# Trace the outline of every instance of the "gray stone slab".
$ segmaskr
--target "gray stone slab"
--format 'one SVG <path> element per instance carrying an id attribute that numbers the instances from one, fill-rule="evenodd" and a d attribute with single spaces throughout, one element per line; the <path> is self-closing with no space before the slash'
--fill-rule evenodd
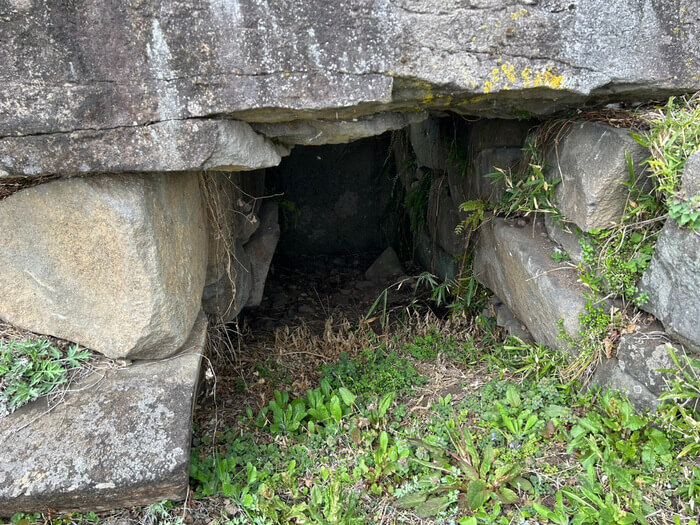
<path id="1" fill-rule="evenodd" d="M 37 176 L 47 174 L 73 175 L 100 172 L 118 173 L 133 172 L 159 172 L 205 170 L 243 171 L 275 166 L 288 151 L 255 132 L 247 122 L 227 120 L 194 120 L 168 121 L 132 128 L 120 128 L 102 131 L 84 130 L 55 134 L 50 136 L 0 137 L 0 168 L 12 176 Z"/>
<path id="2" fill-rule="evenodd" d="M 365 276 L 369 281 L 382 282 L 397 278 L 404 275 L 404 269 L 395 251 L 392 247 L 387 247 L 365 272 Z"/>
<path id="3" fill-rule="evenodd" d="M 47 173 L 64 163 L 103 172 L 114 168 L 116 156 L 95 153 L 115 141 L 114 133 L 120 134 L 119 147 L 144 143 L 143 169 L 165 171 L 177 157 L 162 154 L 174 143 L 167 134 L 155 136 L 150 146 L 143 137 L 155 126 L 171 123 L 177 126 L 226 116 L 251 122 L 286 122 L 310 119 L 350 119 L 392 111 L 453 110 L 464 114 L 508 118 L 530 114 L 540 116 L 589 103 L 644 100 L 700 90 L 696 64 L 700 62 L 700 23 L 690 7 L 681 22 L 677 2 L 641 2 L 634 0 L 572 2 L 561 0 L 515 3 L 511 0 L 472 2 L 435 0 L 349 1 L 305 0 L 290 8 L 287 0 L 112 2 L 88 0 L 75 5 L 20 1 L 5 6 L 0 24 L 0 142 L 21 136 L 22 142 L 0 144 L 0 149 L 12 158 L 9 164 L 0 153 L 0 171 Z M 190 144 L 193 159 L 204 159 L 212 146 L 196 134 Z M 60 158 L 30 155 L 45 151 L 65 138 L 72 140 Z M 635 31 L 620 31 L 621 19 Z M 87 147 L 78 139 L 90 136 Z"/>
<path id="4" fill-rule="evenodd" d="M 244 245 L 244 249 L 251 262 L 251 279 L 252 283 L 251 290 L 246 306 L 259 306 L 262 301 L 266 278 L 280 237 L 279 214 L 279 205 L 275 202 L 265 202 L 260 209 L 260 226 L 248 243 Z"/>
<path id="5" fill-rule="evenodd" d="M 608 389 L 616 390 L 625 394 L 637 411 L 641 412 L 655 409 L 659 403 L 658 397 L 647 389 L 645 385 L 623 370 L 620 366 L 617 358 L 614 357 L 609 359 L 604 359 L 595 372 L 589 384 L 594 386 L 598 386 L 604 389 Z"/>
<path id="6" fill-rule="evenodd" d="M 666 331 L 689 350 L 700 353 L 700 230 L 692 230 L 681 228 L 673 219 L 668 219 L 659 236 L 651 262 L 641 279 L 639 286 L 640 292 L 646 293 L 649 300 L 642 307 L 656 316 L 663 324 Z"/>
<path id="7" fill-rule="evenodd" d="M 458 233 L 454 230 L 462 221 L 462 217 L 454 203 L 451 195 L 447 175 L 435 179 L 432 184 L 429 195 L 426 221 L 431 237 L 437 240 L 439 246 L 450 255 L 457 256 L 464 254 L 466 246 L 466 238 L 464 233 Z"/>
<path id="8" fill-rule="evenodd" d="M 583 263 L 583 249 L 580 243 L 581 236 L 580 231 L 576 225 L 561 218 L 553 218 L 551 214 L 547 214 L 544 220 L 545 226 L 548 234 L 551 239 L 561 246 L 563 250 L 567 253 L 572 261 L 577 264 Z"/>
<path id="9" fill-rule="evenodd" d="M 379 135 L 387 131 L 401 129 L 415 123 L 425 120 L 429 116 L 425 111 L 416 113 L 383 113 L 347 120 L 303 120 L 281 123 L 261 123 L 253 124 L 253 128 L 266 136 L 287 144 L 296 145 L 315 145 L 347 143 L 364 138 Z"/>
<path id="10" fill-rule="evenodd" d="M 541 221 L 510 220 L 494 217 L 481 225 L 473 264 L 474 274 L 481 283 L 493 291 L 523 323 L 536 341 L 552 348 L 569 351 L 569 346 L 559 335 L 558 319 L 562 319 L 564 332 L 574 338 L 579 337 L 579 314 L 584 313 L 586 300 L 583 294 L 587 289 L 578 281 L 577 270 L 564 264 L 557 264 L 551 256 L 557 246 L 548 236 Z"/>
<path id="11" fill-rule="evenodd" d="M 460 271 L 460 261 L 442 249 L 438 243 L 437 239 L 433 239 L 423 228 L 414 235 L 414 258 L 426 269 L 434 274 L 442 280 L 455 280 L 459 277 Z"/>
<path id="12" fill-rule="evenodd" d="M 184 498 L 188 487 L 192 412 L 198 378 L 201 355 L 206 337 L 206 317 L 201 313 L 189 338 L 178 354 L 167 360 L 136 362 L 124 368 L 102 367 L 81 384 L 75 385 L 62 402 L 49 409 L 45 402 L 33 402 L 0 421 L 0 512 L 0 516 L 9 516 L 16 512 L 77 511 L 107 510 L 120 507 L 142 505 L 166 499 L 176 500 Z"/>
<path id="13" fill-rule="evenodd" d="M 441 119 L 433 117 L 410 125 L 408 133 L 418 166 L 440 171 L 447 169 L 451 137 L 444 132 L 448 127 L 448 122 L 441 121 Z"/>
<path id="14" fill-rule="evenodd" d="M 630 191 L 621 183 L 629 181 L 630 177 L 626 157 L 626 152 L 632 160 L 638 184 L 643 185 L 646 180 L 641 162 L 649 156 L 649 151 L 629 136 L 629 130 L 615 128 L 606 124 L 595 122 L 572 122 L 548 149 L 545 158 L 546 165 L 545 174 L 549 179 L 562 178 L 554 191 L 557 207 L 564 217 L 573 222 L 584 231 L 600 228 L 608 228 L 620 222 Z"/>

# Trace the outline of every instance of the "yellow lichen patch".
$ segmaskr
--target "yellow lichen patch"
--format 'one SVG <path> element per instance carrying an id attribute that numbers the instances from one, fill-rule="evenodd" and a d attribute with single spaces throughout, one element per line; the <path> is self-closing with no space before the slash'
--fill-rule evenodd
<path id="1" fill-rule="evenodd" d="M 552 67 L 547 67 L 545 71 L 537 73 L 534 79 L 534 86 L 545 86 L 550 87 L 554 89 L 561 89 L 564 85 L 564 79 L 563 75 L 557 75 L 556 70 Z"/>
<path id="2" fill-rule="evenodd" d="M 514 66 L 508 62 L 507 62 L 501 66 L 501 70 L 508 82 L 512 84 L 516 82 L 515 70 Z"/>
<path id="3" fill-rule="evenodd" d="M 563 75 L 559 75 L 554 67 L 548 67 L 540 71 L 534 71 L 529 67 L 525 67 L 518 76 L 515 66 L 509 62 L 505 62 L 498 67 L 492 70 L 489 80 L 485 81 L 483 85 L 483 89 L 484 93 L 490 93 L 497 89 L 507 90 L 520 85 L 526 88 L 545 86 L 555 89 L 560 89 L 566 86 Z"/>
<path id="4" fill-rule="evenodd" d="M 521 10 L 510 14 L 511 19 L 516 20 L 523 15 L 527 14 L 529 12 L 525 9 L 519 9 Z"/>
<path id="5" fill-rule="evenodd" d="M 533 72 L 531 68 L 526 68 L 520 73 L 523 80 L 523 84 L 525 88 L 543 86 L 550 87 L 554 89 L 562 89 L 565 85 L 563 75 L 556 74 L 556 69 L 550 66 L 543 71 L 537 72 Z"/>

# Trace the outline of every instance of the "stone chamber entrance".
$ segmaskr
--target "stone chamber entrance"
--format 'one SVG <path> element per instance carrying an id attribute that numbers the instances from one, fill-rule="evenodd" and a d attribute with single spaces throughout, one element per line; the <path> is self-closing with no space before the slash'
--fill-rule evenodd
<path id="1" fill-rule="evenodd" d="M 695 339 L 694 329 L 656 293 L 666 278 L 692 283 L 696 263 L 681 261 L 667 276 L 653 264 L 637 286 L 653 299 L 647 311 L 636 310 L 627 297 L 599 297 L 601 306 L 591 310 L 590 287 L 582 282 L 587 234 L 610 226 L 629 205 L 631 172 L 644 184 L 646 151 L 628 135 L 639 122 L 628 111 L 607 108 L 552 122 L 529 119 L 479 119 L 444 113 L 427 116 L 393 131 L 340 144 L 295 145 L 276 167 L 248 172 L 177 174 L 178 180 L 199 181 L 206 206 L 208 254 L 203 300 L 210 327 L 200 315 L 183 354 L 157 361 L 116 361 L 124 381 L 105 388 L 110 404 L 127 407 L 129 379 L 146 385 L 154 377 L 169 377 L 176 386 L 142 392 L 149 420 L 134 419 L 126 429 L 112 426 L 108 440 L 120 455 L 130 453 L 116 438 L 125 433 L 142 449 L 140 461 L 174 465 L 170 474 L 143 475 L 135 486 L 106 487 L 109 504 L 100 507 L 83 487 L 75 496 L 50 496 L 66 508 L 109 510 L 101 516 L 109 523 L 444 523 L 464 512 L 468 518 L 482 509 L 505 518 L 532 504 L 557 506 L 556 491 L 578 482 L 579 456 L 566 445 L 592 409 L 567 385 L 570 380 L 627 392 L 627 415 L 656 407 L 667 383 L 659 368 L 673 369 L 667 345 Z M 468 463 L 483 460 L 467 450 L 461 431 L 468 433 L 488 460 L 513 474 L 489 504 L 468 502 L 468 488 L 454 488 L 432 472 L 451 475 L 440 462 L 461 452 Z M 605 321 L 596 353 L 576 341 L 585 333 L 585 316 L 597 312 Z M 687 500 L 666 498 L 655 503 L 665 517 L 688 513 Z M 688 485 L 694 483 L 695 459 L 683 459 L 672 468 Z M 669 245 L 697 243 L 694 233 L 679 229 L 680 240 L 665 236 Z M 128 421 L 128 408 L 98 413 Z M 29 412 L 18 428 L 34 423 L 37 412 Z M 604 396 L 608 412 L 623 401 Z M 660 447 L 658 464 L 668 441 L 654 433 Z M 135 506 L 163 496 L 172 501 Z M 127 478 L 132 467 L 127 463 L 118 473 Z M 193 429 L 186 428 L 191 400 Z M 689 160 L 691 178 L 698 161 Z M 6 187 L 7 194 L 28 189 Z M 619 512 L 634 512 L 619 503 Z M 167 453 L 176 448 L 177 461 Z"/>

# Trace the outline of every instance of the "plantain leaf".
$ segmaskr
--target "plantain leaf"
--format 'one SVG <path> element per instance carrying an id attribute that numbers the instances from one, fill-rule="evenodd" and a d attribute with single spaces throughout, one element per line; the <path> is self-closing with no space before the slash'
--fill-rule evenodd
<path id="1" fill-rule="evenodd" d="M 480 479 L 469 484 L 467 492 L 467 500 L 471 510 L 476 511 L 488 501 L 492 494 L 491 490 L 487 489 L 487 484 Z"/>
<path id="2" fill-rule="evenodd" d="M 506 487 L 501 487 L 496 493 L 497 498 L 504 503 L 509 504 L 516 503 L 519 499 L 516 493 L 512 490 Z"/>
<path id="3" fill-rule="evenodd" d="M 425 517 L 433 516 L 439 514 L 443 509 L 449 505 L 450 501 L 447 497 L 434 497 L 427 500 L 416 508 L 415 512 L 418 516 Z"/>
<path id="4" fill-rule="evenodd" d="M 425 502 L 429 494 L 423 493 L 413 493 L 404 496 L 398 499 L 395 505 L 400 508 L 407 508 L 416 507 Z"/>

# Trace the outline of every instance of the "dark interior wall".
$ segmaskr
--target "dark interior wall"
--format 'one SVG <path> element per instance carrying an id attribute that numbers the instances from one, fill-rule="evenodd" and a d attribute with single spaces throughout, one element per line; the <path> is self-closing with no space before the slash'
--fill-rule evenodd
<path id="1" fill-rule="evenodd" d="M 387 171 L 387 163 L 391 161 L 389 153 L 390 135 L 386 134 L 346 144 L 319 146 L 297 146 L 279 167 L 268 171 L 276 193 L 283 193 L 280 210 L 282 231 L 278 252 L 281 256 L 306 255 L 329 255 L 381 251 L 390 244 L 395 226 L 387 211 L 393 184 Z"/>

